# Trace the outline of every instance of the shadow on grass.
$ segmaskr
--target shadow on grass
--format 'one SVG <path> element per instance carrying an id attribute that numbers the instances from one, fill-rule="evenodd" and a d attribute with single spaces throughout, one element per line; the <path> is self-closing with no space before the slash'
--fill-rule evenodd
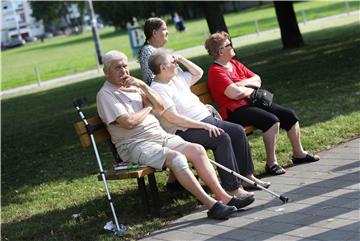
<path id="1" fill-rule="evenodd" d="M 49 212 L 33 215 L 28 218 L 23 218 L 20 220 L 2 224 L 2 236 L 4 240 L 59 240 L 78 241 L 97 240 L 101 237 L 114 237 L 114 241 L 119 239 L 103 228 L 106 222 L 113 220 L 111 209 L 104 194 L 103 198 L 96 198 L 82 204 L 71 206 L 65 209 L 55 209 Z M 151 225 L 155 222 L 158 229 L 162 225 L 160 221 L 156 222 L 159 218 L 148 215 L 144 215 L 137 190 L 129 190 L 119 194 L 113 191 L 112 196 L 119 223 L 132 228 L 125 233 L 125 237 L 130 236 L 133 238 L 140 238 L 134 236 L 134 232 L 143 236 L 147 233 L 149 228 L 154 229 Z M 185 192 L 169 193 L 165 191 L 160 191 L 160 200 L 163 205 L 161 214 L 161 218 L 164 222 L 169 218 L 178 217 L 183 214 L 183 210 L 191 210 L 195 209 L 194 202 L 188 202 L 189 195 Z M 80 218 L 76 219 L 71 216 L 75 214 L 80 214 Z M 185 200 L 180 204 L 175 200 L 182 199 Z M 148 222 L 144 223 L 145 218 Z"/>
<path id="2" fill-rule="evenodd" d="M 2 100 L 2 166 L 3 174 L 2 181 L 3 193 L 7 194 L 9 190 L 17 189 L 24 185 L 36 185 L 49 181 L 77 178 L 97 171 L 95 160 L 91 150 L 82 150 L 72 126 L 79 118 L 71 103 L 73 99 L 83 96 L 87 96 L 91 105 L 84 108 L 88 116 L 96 115 L 95 96 L 103 81 L 101 77 L 45 91 L 14 98 Z M 312 43 L 301 49 L 289 50 L 283 50 L 273 47 L 279 44 L 279 40 L 261 43 L 266 46 L 270 46 L 268 50 L 258 51 L 258 46 L 253 45 L 238 49 L 239 57 L 248 66 L 262 77 L 263 86 L 275 92 L 275 101 L 279 103 L 293 108 L 300 115 L 302 127 L 308 126 L 328 120 L 340 115 L 346 115 L 358 110 L 360 103 L 359 78 L 360 72 L 358 67 L 360 63 L 359 58 L 360 52 L 358 47 L 360 42 L 359 31 L 356 25 L 350 25 L 345 27 L 305 34 L 304 39 L 312 38 Z M 206 71 L 211 62 L 210 58 L 205 55 L 192 59 Z M 336 32 L 334 39 L 329 39 L 324 45 L 324 34 Z M 32 170 L 32 178 L 29 178 L 28 170 Z M 139 71 L 135 70 L 135 75 L 139 76 Z M 82 168 L 77 168 L 81 162 Z M 207 78 L 205 73 L 203 82 Z"/>
<path id="3" fill-rule="evenodd" d="M 98 169 L 92 149 L 83 150 L 73 129 L 73 123 L 79 121 L 79 117 L 71 103 L 73 99 L 83 96 L 87 96 L 91 104 L 83 109 L 88 116 L 96 115 L 95 96 L 102 84 L 102 78 L 97 78 L 45 91 L 2 100 L 2 160 L 1 164 L 2 170 L 2 207 L 15 203 L 20 204 L 25 201 L 22 197 L 31 194 L 14 191 L 24 189 L 32 191 L 31 187 L 58 181 L 71 181 L 96 173 Z M 304 38 L 309 44 L 303 48 L 294 50 L 280 50 L 280 40 L 271 41 L 238 49 L 239 57 L 248 67 L 261 76 L 264 87 L 272 90 L 275 94 L 275 101 L 279 103 L 293 108 L 300 115 L 302 127 L 309 126 L 329 120 L 337 116 L 350 114 L 359 110 L 360 103 L 359 68 L 360 64 L 359 53 L 360 30 L 357 25 L 349 25 L 344 27 L 304 34 Z M 72 214 L 80 209 L 74 207 L 63 211 L 54 211 L 45 215 L 37 215 L 16 223 L 3 224 L 7 233 L 15 231 L 21 233 L 21 225 L 34 225 L 38 223 L 50 224 L 52 218 L 60 213 L 66 213 L 61 219 L 63 224 L 55 223 L 54 227 L 65 225 L 61 234 L 71 238 L 72 227 L 67 227 L 66 222 Z M 206 55 L 192 59 L 206 71 L 211 62 L 210 58 Z M 88 210 L 97 205 L 94 200 L 84 205 L 83 209 Z M 86 231 L 91 230 L 97 221 L 94 220 L 86 224 Z M 106 221 L 103 217 L 100 227 Z M 136 75 L 139 76 L 139 71 L 135 70 Z M 106 149 L 99 148 L 101 153 Z M 81 229 L 76 232 L 81 233 Z"/>

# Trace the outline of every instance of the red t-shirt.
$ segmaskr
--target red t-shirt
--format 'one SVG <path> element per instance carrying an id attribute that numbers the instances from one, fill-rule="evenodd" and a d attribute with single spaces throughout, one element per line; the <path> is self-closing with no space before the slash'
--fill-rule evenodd
<path id="1" fill-rule="evenodd" d="M 238 61 L 233 58 L 230 62 L 234 70 L 231 72 L 226 68 L 215 63 L 210 66 L 208 73 L 208 87 L 212 96 L 212 97 L 219 107 L 220 109 L 220 114 L 225 121 L 228 117 L 227 110 L 228 109 L 233 112 L 233 111 L 242 106 L 246 105 L 250 103 L 248 99 L 246 98 L 235 100 L 229 98 L 224 94 L 225 90 L 230 84 L 238 82 L 253 77 L 255 74 Z"/>

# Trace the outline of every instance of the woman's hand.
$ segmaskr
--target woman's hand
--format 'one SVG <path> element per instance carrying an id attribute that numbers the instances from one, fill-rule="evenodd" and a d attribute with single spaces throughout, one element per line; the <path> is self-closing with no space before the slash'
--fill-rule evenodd
<path id="1" fill-rule="evenodd" d="M 178 62 L 182 62 L 185 58 L 183 56 L 174 54 L 172 56 L 175 61 Z"/>
<path id="2" fill-rule="evenodd" d="M 209 131 L 209 135 L 211 138 L 213 134 L 214 137 L 220 136 L 223 131 L 224 133 L 224 130 L 215 126 L 211 124 L 205 123 L 203 123 L 203 129 L 207 130 Z"/>

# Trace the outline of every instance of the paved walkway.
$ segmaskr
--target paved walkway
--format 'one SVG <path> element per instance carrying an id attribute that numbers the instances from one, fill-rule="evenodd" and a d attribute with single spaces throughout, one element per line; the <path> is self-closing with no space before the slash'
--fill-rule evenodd
<path id="1" fill-rule="evenodd" d="M 155 232 L 143 240 L 189 240 L 193 241 L 200 240 L 218 241 L 233 240 L 327 240 L 360 240 L 360 191 L 360 138 L 341 144 L 332 149 L 318 153 L 322 160 L 315 163 L 298 165 L 287 169 L 286 175 L 267 177 L 263 179 L 272 182 L 271 190 L 289 197 L 289 203 L 284 204 L 277 198 L 273 198 L 267 193 L 263 191 L 256 191 L 256 201 L 243 211 L 237 213 L 229 219 L 224 221 L 211 220 L 206 218 L 206 209 L 199 210 L 174 222 L 163 229 Z"/>

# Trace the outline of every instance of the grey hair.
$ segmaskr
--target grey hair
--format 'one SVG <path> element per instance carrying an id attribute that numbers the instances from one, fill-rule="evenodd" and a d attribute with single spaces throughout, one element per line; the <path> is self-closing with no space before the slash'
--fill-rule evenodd
<path id="1" fill-rule="evenodd" d="M 156 75 L 160 73 L 160 66 L 161 64 L 165 64 L 168 62 L 168 58 L 167 57 L 173 53 L 170 50 L 162 48 L 159 48 L 153 52 L 149 58 L 148 63 L 149 69 L 154 73 L 152 74 Z"/>
<path id="2" fill-rule="evenodd" d="M 123 52 L 115 50 L 112 50 L 106 53 L 106 54 L 102 56 L 102 62 L 104 66 L 104 69 L 106 69 L 110 66 L 112 61 L 117 60 L 127 60 L 127 57 Z"/>

